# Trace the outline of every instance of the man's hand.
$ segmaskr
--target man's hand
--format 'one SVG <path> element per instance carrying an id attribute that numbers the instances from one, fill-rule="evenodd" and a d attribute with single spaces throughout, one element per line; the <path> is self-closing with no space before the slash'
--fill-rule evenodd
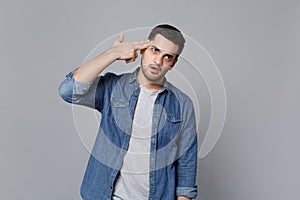
<path id="1" fill-rule="evenodd" d="M 193 200 L 191 199 L 183 196 L 179 196 L 178 195 L 177 200 Z"/>
<path id="2" fill-rule="evenodd" d="M 118 60 L 125 60 L 127 64 L 128 63 L 135 61 L 138 56 L 137 52 L 138 50 L 142 50 L 147 48 L 151 45 L 151 41 L 149 40 L 138 41 L 132 42 L 124 42 L 124 35 L 121 33 L 119 36 L 118 40 L 115 41 L 113 47 L 113 48 L 118 54 L 119 55 Z"/>

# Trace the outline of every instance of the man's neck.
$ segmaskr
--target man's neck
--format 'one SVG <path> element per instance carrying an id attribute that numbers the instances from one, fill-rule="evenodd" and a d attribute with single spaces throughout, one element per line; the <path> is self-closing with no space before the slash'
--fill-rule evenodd
<path id="1" fill-rule="evenodd" d="M 154 83 L 148 83 L 144 84 L 140 84 L 142 85 L 146 88 L 153 91 L 158 91 L 162 89 L 164 87 L 160 84 Z"/>
<path id="2" fill-rule="evenodd" d="M 162 89 L 163 87 L 162 82 L 163 84 L 163 80 L 157 83 L 156 82 L 152 82 L 147 80 L 146 79 L 141 73 L 143 72 L 139 71 L 142 69 L 139 69 L 137 76 L 137 77 L 139 84 L 148 89 L 154 91 L 158 91 Z"/>

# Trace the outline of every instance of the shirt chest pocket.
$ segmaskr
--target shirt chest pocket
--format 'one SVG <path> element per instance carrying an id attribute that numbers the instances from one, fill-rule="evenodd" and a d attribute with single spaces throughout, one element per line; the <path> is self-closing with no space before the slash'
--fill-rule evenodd
<path id="1" fill-rule="evenodd" d="M 119 98 L 113 97 L 111 97 L 111 120 L 115 122 L 118 127 L 122 130 L 126 132 L 128 124 L 131 124 L 131 119 L 128 107 L 128 101 Z"/>
<path id="2" fill-rule="evenodd" d="M 168 115 L 168 114 L 163 117 L 160 123 L 161 130 L 159 132 L 158 142 L 163 146 L 168 144 L 168 143 L 176 138 L 176 136 L 178 136 L 182 122 L 182 117 L 180 116 L 172 115 Z"/>

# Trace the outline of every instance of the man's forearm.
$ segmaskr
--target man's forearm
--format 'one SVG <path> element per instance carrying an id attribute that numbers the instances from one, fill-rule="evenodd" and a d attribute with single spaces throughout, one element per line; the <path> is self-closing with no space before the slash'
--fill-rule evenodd
<path id="1" fill-rule="evenodd" d="M 90 82 L 94 81 L 97 77 L 104 69 L 118 58 L 118 57 L 112 48 L 107 50 L 93 59 L 85 63 L 78 68 L 74 73 L 73 77 L 76 81 L 83 82 Z"/>

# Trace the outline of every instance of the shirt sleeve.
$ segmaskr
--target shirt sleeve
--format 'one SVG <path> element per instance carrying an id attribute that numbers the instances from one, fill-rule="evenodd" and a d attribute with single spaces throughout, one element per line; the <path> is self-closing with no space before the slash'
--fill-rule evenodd
<path id="1" fill-rule="evenodd" d="M 59 89 L 59 93 L 63 100 L 70 103 L 75 104 L 86 106 L 95 109 L 99 110 L 101 113 L 103 102 L 103 98 L 105 91 L 105 82 L 108 82 L 108 78 L 104 76 L 100 76 L 96 78 L 93 82 L 80 82 L 76 81 L 73 77 L 73 73 L 77 70 L 75 69 L 66 75 L 66 79 L 60 84 Z"/>
<path id="2" fill-rule="evenodd" d="M 197 147 L 196 143 L 197 145 L 196 139 L 195 139 L 190 149 L 181 156 L 178 160 L 178 164 L 177 169 L 178 169 L 177 173 L 177 177 L 178 183 L 176 189 L 176 195 L 179 196 L 185 196 L 189 198 L 196 198 L 197 194 L 197 185 L 195 185 L 196 179 L 197 159 L 197 155 L 195 152 Z"/>
<path id="3" fill-rule="evenodd" d="M 197 134 L 195 118 L 192 102 L 190 102 L 187 107 L 186 112 L 184 117 L 185 121 L 183 122 L 181 131 L 182 131 L 181 139 L 180 143 L 185 145 L 189 144 L 185 149 L 184 153 L 178 158 L 177 163 L 177 179 L 176 196 L 185 196 L 189 198 L 196 198 L 197 194 L 196 178 L 197 170 L 197 150 L 198 146 L 197 139 Z"/>

